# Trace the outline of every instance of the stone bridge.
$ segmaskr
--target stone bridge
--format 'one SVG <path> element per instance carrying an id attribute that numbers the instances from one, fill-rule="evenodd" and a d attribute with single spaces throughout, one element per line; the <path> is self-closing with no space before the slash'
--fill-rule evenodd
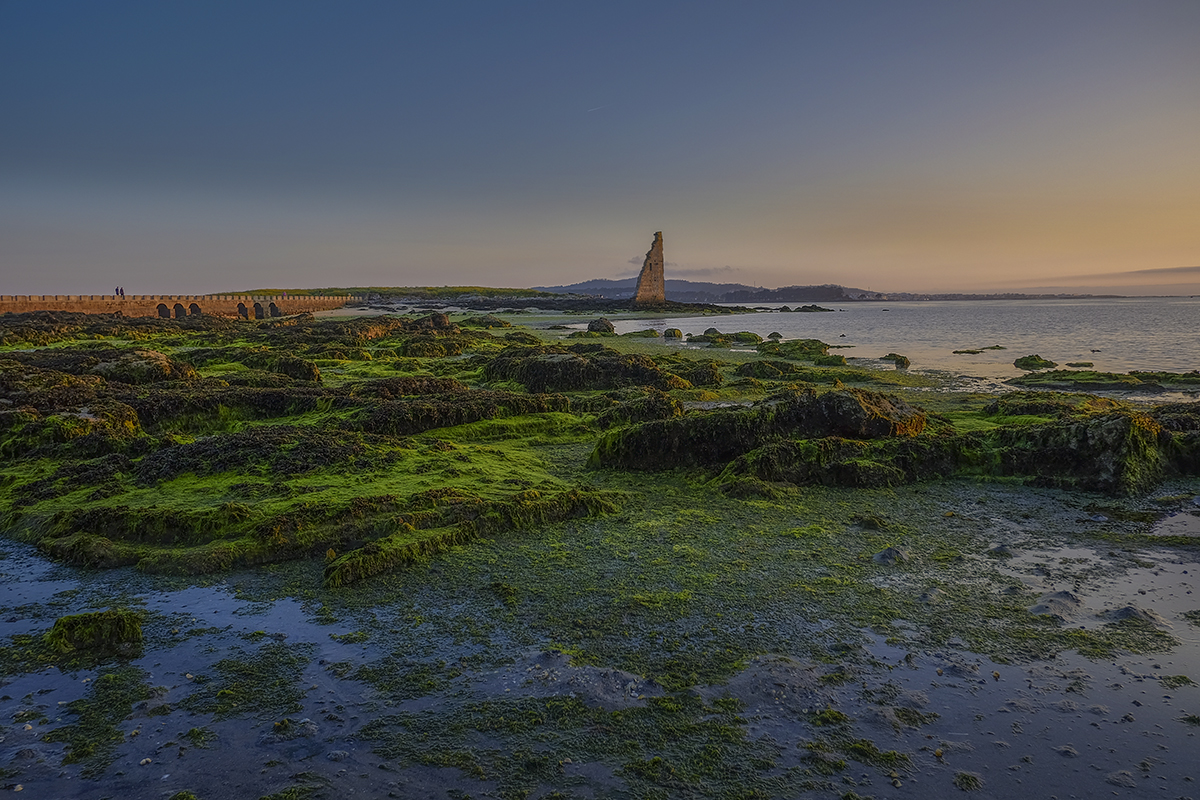
<path id="1" fill-rule="evenodd" d="M 349 296 L 237 295 L 205 295 L 183 296 L 149 295 L 0 295 L 0 313 L 12 312 L 16 313 L 43 310 L 105 314 L 120 313 L 126 316 L 176 318 L 203 314 L 250 319 L 260 319 L 307 312 L 339 308 L 359 298 Z"/>

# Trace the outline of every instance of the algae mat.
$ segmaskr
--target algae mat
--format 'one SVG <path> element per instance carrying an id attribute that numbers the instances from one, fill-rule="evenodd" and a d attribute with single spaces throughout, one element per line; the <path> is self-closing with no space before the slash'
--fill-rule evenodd
<path id="1" fill-rule="evenodd" d="M 9 398 L 3 471 L 9 537 L 0 560 L 1 765 L 8 788 L 61 797 L 462 797 L 927 797 L 947 794 L 1185 796 L 1193 792 L 1194 737 L 1200 724 L 1200 609 L 1196 537 L 1163 535 L 1161 521 L 1189 517 L 1200 491 L 1189 454 L 1191 408 L 1140 411 L 1085 395 L 917 396 L 887 403 L 776 368 L 778 380 L 745 377 L 745 354 L 693 359 L 631 339 L 573 345 L 540 330 L 492 334 L 436 319 L 232 326 L 166 321 L 100 330 L 29 326 L 42 350 L 0 361 Z M 801 428 L 786 415 L 812 387 L 838 421 L 884 408 L 925 415 L 921 425 L 860 426 L 863 446 L 900 464 L 893 479 L 874 486 L 776 481 L 738 471 L 744 452 L 682 470 L 588 468 L 598 441 L 671 420 L 672 431 L 709 413 L 696 404 L 739 404 L 761 435 L 756 464 Z M 1063 455 L 1039 475 L 1020 447 L 1059 445 L 1040 429 L 1072 425 L 1081 441 L 1112 419 L 1136 419 L 1140 434 L 1110 466 L 1133 473 L 1086 492 Z M 109 609 L 139 620 L 137 652 L 62 651 L 45 638 L 60 618 Z M 957 453 L 967 441 L 971 461 L 934 475 L 890 452 L 906 441 Z M 158 371 L 122 381 L 93 372 L 98 365 L 141 361 Z M 112 358 L 117 338 L 164 357 Z M 319 370 L 315 373 L 270 355 L 283 349 Z M 839 475 L 880 475 L 863 465 Z"/>

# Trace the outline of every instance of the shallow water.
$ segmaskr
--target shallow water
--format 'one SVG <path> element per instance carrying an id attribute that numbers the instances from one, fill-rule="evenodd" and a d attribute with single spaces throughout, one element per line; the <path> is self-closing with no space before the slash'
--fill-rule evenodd
<path id="1" fill-rule="evenodd" d="M 1200 369 L 1200 298 L 1124 298 L 1021 301 L 951 301 L 869 302 L 826 304 L 833 313 L 796 313 L 764 312 L 734 316 L 656 317 L 614 321 L 619 334 L 651 327 L 660 331 L 670 327 L 696 335 L 713 326 L 725 332 L 748 330 L 763 336 L 776 331 L 786 339 L 813 338 L 852 349 L 839 351 L 842 355 L 876 359 L 891 351 L 909 356 L 914 370 L 939 370 L 986 378 L 1010 378 L 1024 373 L 1012 365 L 1015 358 L 1036 353 L 1065 367 L 1066 362 L 1092 361 L 1097 371 L 1126 372 L 1132 370 L 1185 372 Z M 1007 349 L 955 355 L 953 350 L 985 348 L 996 344 Z"/>
<path id="2" fill-rule="evenodd" d="M 417 593 L 338 613 L 289 595 L 287 575 L 270 571 L 237 572 L 202 587 L 122 570 L 91 572 L 53 565 L 25 545 L 6 543 L 0 599 L 8 632 L 45 630 L 59 614 L 121 603 L 150 611 L 146 653 L 134 662 L 163 693 L 118 725 L 125 738 L 111 767 L 97 780 L 81 777 L 78 766 L 63 765 L 64 746 L 41 740 L 45 733 L 75 719 L 65 705 L 83 696 L 103 668 L 62 672 L 53 668 L 8 678 L 0 688 L 0 765 L 31 797 L 158 799 L 187 788 L 208 799 L 258 797 L 300 782 L 326 787 L 327 796 L 408 797 L 497 794 L 498 784 L 463 771 L 383 756 L 364 726 L 400 713 L 429 725 L 475 701 L 574 696 L 591 708 L 638 708 L 665 691 L 651 681 L 608 665 L 575 665 L 543 643 L 507 639 L 500 628 L 489 631 L 498 659 L 468 667 L 474 644 L 460 630 L 432 628 L 421 618 L 492 613 L 466 607 L 459 588 L 439 582 L 436 564 Z M 1085 517 L 1070 495 L 992 486 L 978 503 L 978 490 L 933 487 L 936 507 L 955 501 L 962 527 L 986 548 L 1003 542 L 1013 554 L 1004 560 L 972 553 L 1033 593 L 1070 591 L 1079 607 L 1062 625 L 1098 628 L 1127 606 L 1154 615 L 1179 642 L 1169 652 L 1091 660 L 1068 651 L 1048 660 L 1005 664 L 971 652 L 960 641 L 929 649 L 868 632 L 840 661 L 854 679 L 838 686 L 818 680 L 837 664 L 802 662 L 785 653 L 763 654 L 722 684 L 693 689 L 709 703 L 734 697 L 746 736 L 777 753 L 777 770 L 806 769 L 805 745 L 828 733 L 810 723 L 810 713 L 828 707 L 848 715 L 847 732 L 912 757 L 896 776 L 855 763 L 832 779 L 840 790 L 878 798 L 957 796 L 956 775 L 973 772 L 984 784 L 974 797 L 1197 797 L 1200 729 L 1184 719 L 1200 713 L 1200 686 L 1171 678 L 1200 679 L 1200 629 L 1184 615 L 1200 609 L 1196 552 L 1164 548 L 1123 549 L 1078 542 L 1049 529 L 1088 531 L 1150 529 L 1152 523 L 1121 523 L 1097 513 Z M 252 707 L 221 718 L 182 706 L 219 661 L 281 642 L 288 648 L 312 648 L 311 659 L 292 676 L 300 705 L 285 715 L 312 733 L 281 741 L 271 731 L 284 712 Z M 389 656 L 399 644 L 415 658 L 461 664 L 431 689 L 398 694 L 349 676 L 349 670 Z M 617 796 L 629 790 L 613 762 L 575 756 L 559 773 L 576 797 Z M 832 623 L 808 620 L 802 608 L 784 604 L 757 619 L 791 641 L 834 631 Z M 880 575 L 883 583 L 923 585 L 931 573 L 900 568 Z M 181 734 L 199 726 L 217 735 L 212 748 L 192 747 Z M 895 708 L 909 708 L 928 717 L 920 726 L 897 723 Z M 509 746 L 500 738 L 476 738 L 466 744 L 483 750 Z M 357 630 L 372 632 L 366 641 L 334 639 Z M 788 796 L 828 797 L 830 792 L 814 790 Z M 44 716 L 43 722 L 16 717 L 31 710 Z M 547 744 L 554 759 L 573 755 Z"/>

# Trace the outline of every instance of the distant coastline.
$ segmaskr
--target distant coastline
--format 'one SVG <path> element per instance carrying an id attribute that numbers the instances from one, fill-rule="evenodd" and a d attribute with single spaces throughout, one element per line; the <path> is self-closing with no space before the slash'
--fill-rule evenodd
<path id="1" fill-rule="evenodd" d="M 982 300 L 1103 299 L 1118 299 L 1126 296 L 1117 294 L 1051 293 L 939 293 L 881 292 L 833 284 L 788 286 L 772 289 L 735 283 L 716 283 L 669 279 L 665 281 L 668 299 L 680 302 L 754 304 L 804 302 L 844 302 Z M 633 296 L 636 278 L 617 280 L 598 279 L 568 285 L 531 287 L 536 291 L 557 294 L 591 295 L 611 299 L 627 299 Z"/>

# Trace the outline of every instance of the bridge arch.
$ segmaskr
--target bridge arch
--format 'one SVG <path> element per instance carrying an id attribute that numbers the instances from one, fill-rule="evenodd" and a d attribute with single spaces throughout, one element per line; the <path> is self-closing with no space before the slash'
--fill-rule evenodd
<path id="1" fill-rule="evenodd" d="M 260 302 L 255 302 L 253 305 L 254 315 L 255 319 L 264 319 L 264 310 Z"/>
<path id="2" fill-rule="evenodd" d="M 157 306 L 157 313 L 160 318 L 170 318 L 171 314 L 169 307 L 164 303 L 159 303 Z"/>
<path id="3" fill-rule="evenodd" d="M 194 316 L 203 314 L 200 308 L 197 303 L 191 303 L 188 312 L 190 316 Z"/>
<path id="4" fill-rule="evenodd" d="M 282 313 L 278 307 L 275 302 L 271 302 L 268 306 L 269 316 L 274 317 L 278 317 L 282 316 Z"/>
<path id="5" fill-rule="evenodd" d="M 248 310 L 246 306 L 243 302 L 239 302 L 237 306 L 238 316 L 245 319 L 249 318 Z"/>
<path id="6" fill-rule="evenodd" d="M 175 302 L 173 309 L 173 316 L 177 319 L 186 317 L 187 313 L 186 309 L 180 302 Z"/>

